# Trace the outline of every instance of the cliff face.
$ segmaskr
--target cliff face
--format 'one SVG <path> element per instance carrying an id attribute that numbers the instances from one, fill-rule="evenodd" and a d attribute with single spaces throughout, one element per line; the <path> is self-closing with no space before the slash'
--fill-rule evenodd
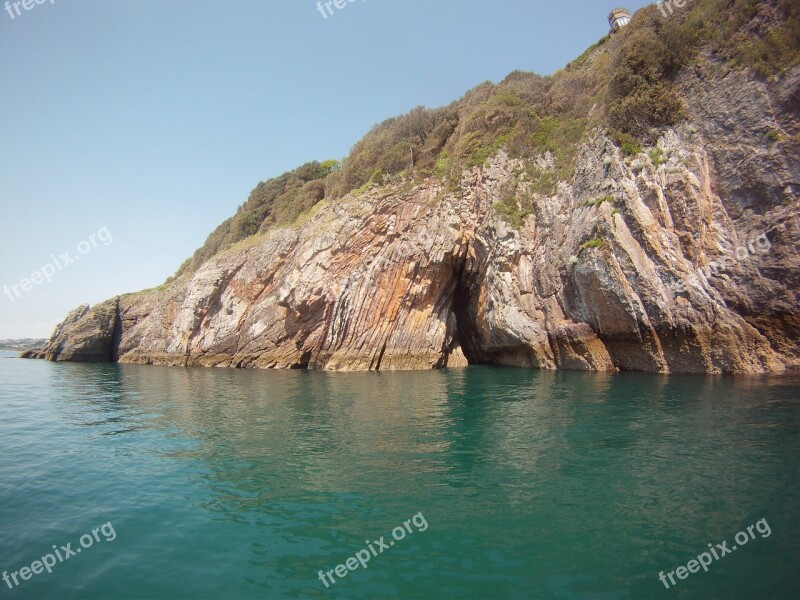
<path id="1" fill-rule="evenodd" d="M 367 370 L 425 369 L 489 363 L 548 369 L 631 370 L 658 372 L 762 373 L 800 366 L 800 217 L 800 67 L 772 85 L 707 64 L 685 74 L 678 82 L 690 116 L 684 124 L 664 131 L 655 147 L 626 158 L 599 128 L 579 150 L 575 179 L 559 184 L 557 194 L 548 197 L 534 190 L 535 174 L 555 168 L 548 153 L 531 162 L 510 158 L 502 150 L 482 167 L 464 171 L 456 187 L 431 178 L 416 182 L 397 180 L 318 205 L 297 224 L 248 239 L 162 289 L 122 296 L 90 309 L 75 310 L 57 330 L 42 354 L 50 360 L 115 360 L 145 364 Z M 518 229 L 510 225 L 497 205 L 530 206 Z"/>

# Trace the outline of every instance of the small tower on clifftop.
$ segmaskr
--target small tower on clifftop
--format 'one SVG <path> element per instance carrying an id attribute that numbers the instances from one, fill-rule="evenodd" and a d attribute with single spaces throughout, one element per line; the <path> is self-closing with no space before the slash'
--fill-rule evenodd
<path id="1" fill-rule="evenodd" d="M 611 11 L 608 17 L 608 21 L 612 32 L 617 31 L 622 27 L 626 26 L 630 22 L 632 15 L 627 9 L 622 8 L 618 8 Z"/>

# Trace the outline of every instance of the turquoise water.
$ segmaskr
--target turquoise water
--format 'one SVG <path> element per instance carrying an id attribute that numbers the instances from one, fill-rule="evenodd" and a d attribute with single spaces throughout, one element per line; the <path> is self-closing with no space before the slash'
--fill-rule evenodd
<path id="1" fill-rule="evenodd" d="M 11 589 L 0 580 L 0 598 L 793 598 L 800 596 L 800 377 L 742 379 L 618 374 L 555 373 L 479 367 L 439 372 L 347 374 L 61 364 L 0 358 L 0 571 L 17 572 L 59 546 L 80 547 L 81 536 L 108 524 L 81 552 Z M 723 539 L 731 547 L 736 533 L 764 518 L 771 535 L 756 538 L 668 589 L 658 580 L 659 571 L 673 571 Z M 415 516 L 408 534 L 389 548 L 326 588 L 318 577 L 384 536 L 387 545 L 394 528 Z"/>

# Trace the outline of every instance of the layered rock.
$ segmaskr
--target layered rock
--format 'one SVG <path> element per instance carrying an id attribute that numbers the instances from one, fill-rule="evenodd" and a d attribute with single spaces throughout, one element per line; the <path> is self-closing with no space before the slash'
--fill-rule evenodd
<path id="1" fill-rule="evenodd" d="M 122 296 L 93 308 L 74 311 L 54 334 L 44 353 L 50 360 L 114 360 L 144 364 L 351 370 L 425 369 L 487 363 L 546 369 L 625 370 L 660 372 L 762 373 L 800 366 L 799 246 L 800 125 L 797 121 L 800 69 L 773 86 L 731 73 L 722 74 L 709 67 L 686 76 L 682 82 L 690 121 L 663 133 L 654 151 L 628 158 L 598 129 L 580 150 L 574 181 L 561 183 L 555 196 L 535 192 L 530 173 L 551 168 L 547 155 L 528 165 L 501 152 L 482 167 L 465 171 L 456 189 L 432 178 L 416 182 L 398 181 L 318 205 L 296 225 L 250 238 L 162 289 Z M 532 206 L 519 230 L 506 223 L 495 204 L 512 197 Z"/>
<path id="2" fill-rule="evenodd" d="M 84 362 L 112 362 L 118 358 L 115 351 L 119 334 L 118 307 L 118 299 L 113 299 L 97 305 L 90 310 L 89 305 L 82 305 L 73 310 L 56 328 L 50 339 L 42 349 L 29 351 L 22 354 L 22 358 L 36 358 L 57 361 Z"/>

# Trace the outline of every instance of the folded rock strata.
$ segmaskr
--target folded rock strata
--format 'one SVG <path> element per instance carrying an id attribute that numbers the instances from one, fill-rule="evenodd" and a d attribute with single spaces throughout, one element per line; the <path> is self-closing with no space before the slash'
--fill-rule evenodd
<path id="1" fill-rule="evenodd" d="M 79 307 L 60 325 L 41 355 L 51 360 L 98 361 L 168 365 L 324 369 L 350 371 L 426 369 L 487 363 L 544 369 L 615 370 L 712 373 L 764 373 L 799 367 L 800 162 L 800 69 L 775 84 L 699 69 L 680 82 L 691 118 L 679 127 L 665 131 L 658 142 L 662 158 L 656 161 L 647 153 L 628 158 L 598 129 L 580 150 L 575 178 L 550 198 L 536 193 L 521 175 L 530 166 L 501 152 L 482 167 L 464 172 L 456 192 L 433 178 L 415 184 L 399 181 L 318 205 L 297 224 L 246 240 L 163 289 L 124 295 L 91 308 Z M 519 230 L 507 224 L 495 205 L 510 194 L 534 200 Z M 773 142 L 763 133 L 768 129 L 783 132 L 783 142 Z M 545 155 L 537 168 L 550 168 Z"/>

